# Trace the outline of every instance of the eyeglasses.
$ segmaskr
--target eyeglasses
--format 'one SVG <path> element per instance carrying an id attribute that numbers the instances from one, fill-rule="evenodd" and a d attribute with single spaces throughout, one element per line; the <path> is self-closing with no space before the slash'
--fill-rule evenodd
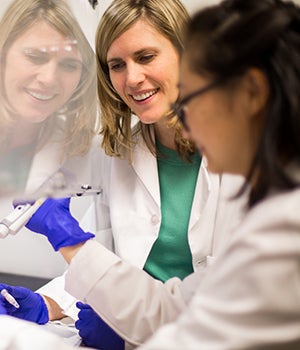
<path id="1" fill-rule="evenodd" d="M 197 90 L 186 96 L 182 99 L 171 105 L 171 107 L 173 111 L 177 116 L 185 130 L 189 131 L 189 129 L 186 123 L 186 106 L 192 99 L 205 93 L 216 87 L 216 86 L 220 84 L 220 80 L 217 80 Z"/>

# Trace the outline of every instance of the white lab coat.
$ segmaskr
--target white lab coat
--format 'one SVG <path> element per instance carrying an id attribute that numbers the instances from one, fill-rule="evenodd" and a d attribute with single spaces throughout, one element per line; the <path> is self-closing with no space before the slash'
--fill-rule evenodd
<path id="1" fill-rule="evenodd" d="M 204 278 L 199 270 L 182 283 L 175 277 L 164 284 L 151 278 L 141 270 L 123 262 L 117 257 L 93 240 L 88 241 L 72 260 L 67 276 L 67 289 L 76 296 L 92 305 L 103 318 L 128 339 L 137 343 L 142 340 L 139 332 L 143 331 L 155 323 L 159 323 L 167 317 L 174 316 L 173 322 L 162 327 L 140 348 L 144 350 L 190 349 L 205 350 L 266 350 L 274 349 L 295 350 L 300 348 L 300 280 L 299 267 L 300 245 L 300 189 L 285 193 L 272 195 L 250 211 L 235 232 L 231 235 L 213 264 L 208 269 Z M 11 319 L 8 323 L 6 316 L 0 316 L 0 344 L 4 344 L 0 349 L 28 350 L 35 347 L 24 347 L 24 342 L 34 339 L 34 344 L 46 349 L 47 344 L 52 344 L 48 337 L 38 337 L 38 325 Z M 180 284 L 184 287 L 188 284 L 188 289 L 195 289 L 194 296 L 186 306 L 181 300 Z M 54 349 L 69 350 L 68 346 L 58 341 Z M 20 337 L 23 341 L 19 347 L 4 347 L 10 342 L 14 345 Z M 16 330 L 19 322 L 23 324 L 22 333 Z M 118 309 L 116 319 L 111 315 Z"/>
<path id="2" fill-rule="evenodd" d="M 300 349 L 300 279 L 299 268 L 300 246 L 300 189 L 286 193 L 272 195 L 250 211 L 235 232 L 227 237 L 227 241 L 221 249 L 213 264 L 208 267 L 204 277 L 200 270 L 182 282 L 174 277 L 164 284 L 151 278 L 144 272 L 123 262 L 117 257 L 93 240 L 87 242 L 73 259 L 66 275 L 66 289 L 78 298 L 89 304 L 115 329 L 129 342 L 136 345 L 141 343 L 155 332 L 159 325 L 166 324 L 141 349 L 148 350 L 187 349 L 196 350 L 270 349 L 268 345 L 277 345 L 276 349 Z M 186 306 L 180 293 L 186 288 L 194 291 L 194 295 Z"/>
<path id="3" fill-rule="evenodd" d="M 137 267 L 142 269 L 153 245 L 158 236 L 161 221 L 160 204 L 160 196 L 157 163 L 156 159 L 147 148 L 141 136 L 133 151 L 133 165 L 129 164 L 128 159 L 122 159 L 106 156 L 103 151 L 98 160 L 94 159 L 95 164 L 94 177 L 98 177 L 103 191 L 97 200 L 96 209 L 93 205 L 90 209 L 97 219 L 97 239 L 108 248 L 112 248 L 121 259 Z M 215 255 L 215 250 L 218 245 L 222 245 L 225 238 L 222 234 L 223 230 L 233 228 L 238 224 L 243 214 L 242 201 L 224 207 L 223 199 L 238 190 L 242 182 L 241 177 L 226 176 L 221 180 L 220 176 L 207 173 L 205 158 L 203 159 L 199 173 L 191 213 L 188 234 L 188 238 L 193 260 L 194 270 L 204 269 L 207 264 L 207 257 Z M 43 294 L 49 296 L 61 306 L 65 314 L 76 319 L 77 311 L 74 307 L 75 299 L 64 292 L 64 277 L 59 277 L 37 291 Z M 225 214 L 217 217 L 217 211 L 221 211 Z M 113 247 L 111 239 L 113 235 Z"/>

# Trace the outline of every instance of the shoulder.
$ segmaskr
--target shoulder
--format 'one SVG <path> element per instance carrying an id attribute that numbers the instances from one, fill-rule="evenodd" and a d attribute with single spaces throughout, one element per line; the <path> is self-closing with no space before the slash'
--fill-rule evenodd
<path id="1" fill-rule="evenodd" d="M 270 225 L 281 222 L 287 224 L 295 223 L 300 226 L 300 187 L 295 189 L 281 193 L 275 193 L 271 194 L 268 198 L 257 205 L 249 212 L 249 217 L 250 219 L 254 217 L 261 223 L 265 223 Z"/>
<path id="2" fill-rule="evenodd" d="M 300 245 L 300 214 L 300 188 L 280 194 L 273 194 L 250 210 L 245 217 L 235 234 L 233 239 L 238 246 L 248 247 L 257 256 L 268 256 L 268 257 L 288 255 L 290 256 L 299 255 Z"/>

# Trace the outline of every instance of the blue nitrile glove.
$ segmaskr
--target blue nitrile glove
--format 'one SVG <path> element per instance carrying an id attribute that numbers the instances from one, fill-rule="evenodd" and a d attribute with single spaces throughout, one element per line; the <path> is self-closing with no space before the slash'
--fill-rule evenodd
<path id="1" fill-rule="evenodd" d="M 4 284 L 0 284 L 0 290 L 5 289 L 13 296 L 19 305 L 19 308 L 17 308 L 4 299 L 4 306 L 6 310 L 7 314 L 18 318 L 38 323 L 39 324 L 46 324 L 49 320 L 49 316 L 47 307 L 44 300 L 40 294 L 34 292 L 27 288 L 18 286 L 11 286 Z"/>
<path id="2" fill-rule="evenodd" d="M 3 299 L 2 295 L 0 295 L 0 315 L 6 315 L 7 313 L 4 302 L 4 297 Z"/>
<path id="3" fill-rule="evenodd" d="M 94 237 L 94 234 L 82 231 L 76 219 L 72 217 L 69 208 L 70 202 L 70 198 L 64 198 L 62 199 L 47 199 L 33 215 L 26 225 L 27 228 L 35 232 L 45 235 L 53 247 L 57 252 L 61 247 L 72 246 L 84 242 Z"/>
<path id="4" fill-rule="evenodd" d="M 108 326 L 94 310 L 88 305 L 81 302 L 77 302 L 76 305 L 80 310 L 78 314 L 78 319 L 75 323 L 75 327 L 79 330 L 79 334 L 83 341 L 86 346 L 91 347 L 102 350 L 124 350 L 124 340 Z"/>

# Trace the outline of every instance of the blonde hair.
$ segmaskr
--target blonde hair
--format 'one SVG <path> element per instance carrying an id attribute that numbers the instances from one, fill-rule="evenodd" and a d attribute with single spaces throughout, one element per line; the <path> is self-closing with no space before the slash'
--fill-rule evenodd
<path id="1" fill-rule="evenodd" d="M 128 150 L 130 155 L 134 144 L 135 135 L 141 133 L 147 146 L 154 155 L 157 155 L 155 144 L 153 129 L 153 125 L 149 125 L 138 122 L 136 127 L 132 130 L 132 114 L 130 109 L 115 91 L 110 80 L 107 62 L 107 53 L 113 41 L 128 29 L 141 18 L 145 18 L 154 28 L 168 39 L 173 45 L 181 57 L 184 47 L 183 43 L 185 28 L 189 18 L 188 12 L 179 0 L 130 0 L 126 1 L 114 0 L 104 14 L 98 26 L 96 36 L 97 76 L 97 86 L 98 96 L 101 112 L 101 134 L 103 135 L 102 146 L 108 155 L 122 157 Z M 181 136 L 181 126 L 176 116 L 170 111 L 168 115 L 169 121 L 168 125 L 175 129 L 175 143 L 178 151 L 181 156 L 188 159 L 190 154 L 194 151 L 194 146 L 188 141 Z"/>
<path id="2" fill-rule="evenodd" d="M 7 100 L 4 91 L 3 81 L 7 51 L 14 41 L 18 38 L 29 28 L 34 24 L 41 20 L 45 21 L 63 35 L 77 41 L 77 45 L 83 61 L 83 68 L 79 84 L 69 100 L 65 105 L 62 111 L 58 111 L 47 118 L 43 125 L 40 135 L 40 145 L 46 143 L 49 138 L 53 128 L 63 128 L 62 152 L 67 156 L 80 155 L 84 154 L 89 148 L 93 137 L 96 133 L 97 119 L 97 104 L 95 68 L 95 56 L 79 25 L 65 1 L 61 0 L 14 0 L 4 14 L 0 23 L 0 46 L 1 60 L 0 69 L 1 83 L 0 104 L 1 122 L 3 127 L 0 138 L 1 144 L 4 144 L 8 136 L 13 129 L 14 122 L 12 118 L 12 109 Z"/>

